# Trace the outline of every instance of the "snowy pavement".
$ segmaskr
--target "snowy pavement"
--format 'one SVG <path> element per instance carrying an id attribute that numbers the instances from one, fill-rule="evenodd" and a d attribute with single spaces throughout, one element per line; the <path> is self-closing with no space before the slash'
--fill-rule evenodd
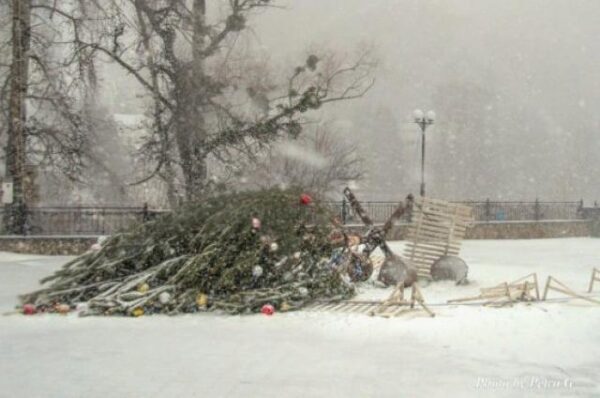
<path id="1" fill-rule="evenodd" d="M 437 314 L 435 318 L 413 315 L 391 319 L 352 314 L 301 312 L 283 314 L 227 317 L 207 314 L 174 317 L 158 316 L 135 318 L 79 318 L 74 315 L 0 316 L 0 397 L 384 397 L 545 396 L 600 397 L 600 307 L 580 301 L 518 305 L 512 308 L 486 308 L 478 306 L 435 306 L 450 298 L 469 296 L 482 287 L 512 280 L 536 271 L 542 285 L 549 273 L 580 293 L 586 290 L 592 267 L 600 265 L 600 239 L 577 238 L 515 241 L 465 241 L 462 256 L 470 267 L 470 285 L 457 287 L 450 283 L 434 283 L 422 288 L 423 294 Z M 10 311 L 16 303 L 16 295 L 35 287 L 38 280 L 64 263 L 68 257 L 49 257 L 0 253 L 0 312 Z M 365 286 L 360 297 L 385 297 L 390 291 Z M 393 247 L 399 251 L 403 243 L 394 243 Z"/>

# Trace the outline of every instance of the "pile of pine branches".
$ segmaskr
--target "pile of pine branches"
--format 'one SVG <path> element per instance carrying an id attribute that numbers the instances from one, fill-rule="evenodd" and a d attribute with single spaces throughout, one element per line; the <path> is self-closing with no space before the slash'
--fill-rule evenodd
<path id="1" fill-rule="evenodd" d="M 178 314 L 207 310 L 219 310 L 233 314 L 259 311 L 263 305 L 270 304 L 281 310 L 297 309 L 317 299 L 348 298 L 354 294 L 354 288 L 331 266 L 333 226 L 329 209 L 318 203 L 302 203 L 300 190 L 273 190 L 228 194 L 185 206 L 180 209 L 107 238 L 98 249 L 81 255 L 41 282 L 46 287 L 20 297 L 23 303 L 35 305 L 38 311 L 52 311 L 59 305 L 73 308 L 82 302 L 87 315 L 138 315 L 152 313 Z"/>

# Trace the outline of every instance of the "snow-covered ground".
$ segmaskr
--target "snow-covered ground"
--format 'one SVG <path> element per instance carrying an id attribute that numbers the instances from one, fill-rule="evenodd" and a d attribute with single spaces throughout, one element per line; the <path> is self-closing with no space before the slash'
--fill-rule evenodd
<path id="1" fill-rule="evenodd" d="M 518 278 L 536 271 L 542 284 L 550 273 L 580 293 L 586 290 L 592 267 L 600 265 L 600 239 L 579 239 L 504 241 L 466 241 L 461 255 L 470 266 L 470 285 L 457 287 L 450 283 L 434 283 L 421 289 L 437 315 L 434 319 L 416 314 L 389 319 L 352 314 L 301 312 L 263 316 L 226 317 L 208 314 L 173 317 L 159 316 L 135 318 L 79 318 L 74 315 L 0 316 L 0 397 L 375 397 L 552 396 L 586 397 L 600 396 L 600 307 L 582 301 L 552 302 L 503 308 L 486 308 L 478 306 L 436 306 L 448 299 L 476 294 L 479 288 Z M 48 257 L 0 253 L 0 311 L 13 309 L 17 294 L 36 287 L 37 280 L 62 264 L 68 257 Z M 385 297 L 390 291 L 365 286 L 360 297 Z M 402 242 L 392 246 L 401 251 Z"/>

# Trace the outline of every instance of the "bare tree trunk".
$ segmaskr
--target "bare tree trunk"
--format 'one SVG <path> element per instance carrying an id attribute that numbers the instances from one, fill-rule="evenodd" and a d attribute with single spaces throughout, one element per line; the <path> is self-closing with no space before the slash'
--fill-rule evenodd
<path id="1" fill-rule="evenodd" d="M 27 215 L 24 186 L 26 155 L 26 133 L 25 129 L 26 117 L 26 108 L 25 101 L 28 84 L 28 64 L 30 44 L 30 0 L 13 0 L 12 55 L 11 73 L 10 77 L 11 85 L 10 89 L 8 141 L 6 149 L 6 163 L 7 177 L 13 181 L 13 203 L 7 206 L 4 220 L 5 228 L 9 233 L 24 234 Z"/>
<path id="2" fill-rule="evenodd" d="M 181 159 L 181 166 L 184 179 L 186 194 L 186 200 L 192 200 L 198 197 L 204 187 L 207 178 L 206 155 L 203 148 L 206 137 L 206 121 L 203 113 L 206 91 L 205 84 L 204 57 L 203 53 L 206 34 L 206 7 L 205 0 L 194 0 L 193 7 L 193 23 L 192 52 L 193 56 L 191 68 L 185 68 L 176 83 L 177 114 L 175 119 L 176 139 Z"/>
<path id="3" fill-rule="evenodd" d="M 165 183 L 167 187 L 167 191 L 166 195 L 170 208 L 176 208 L 178 204 L 178 199 L 175 184 L 176 174 L 174 170 L 169 156 L 170 148 L 170 144 L 168 127 L 165 126 L 162 119 L 163 105 L 160 99 L 160 91 L 158 75 L 158 70 L 151 46 L 150 41 L 151 35 L 142 11 L 144 8 L 143 0 L 135 0 L 135 4 L 136 14 L 140 31 L 142 43 L 146 52 L 146 61 L 149 67 L 151 82 L 153 100 L 154 104 L 153 115 L 154 130 L 161 136 L 161 155 L 164 159 L 163 172 L 158 174 Z"/>

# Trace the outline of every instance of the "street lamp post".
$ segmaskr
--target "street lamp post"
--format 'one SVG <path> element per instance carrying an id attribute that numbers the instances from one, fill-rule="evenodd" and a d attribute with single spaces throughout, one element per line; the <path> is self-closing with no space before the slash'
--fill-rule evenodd
<path id="1" fill-rule="evenodd" d="M 425 114 L 422 110 L 418 109 L 413 112 L 415 124 L 418 124 L 421 129 L 422 133 L 422 145 L 421 174 L 421 179 L 420 194 L 422 197 L 425 196 L 425 137 L 425 132 L 428 126 L 434 124 L 436 116 L 435 112 L 431 110 Z"/>

